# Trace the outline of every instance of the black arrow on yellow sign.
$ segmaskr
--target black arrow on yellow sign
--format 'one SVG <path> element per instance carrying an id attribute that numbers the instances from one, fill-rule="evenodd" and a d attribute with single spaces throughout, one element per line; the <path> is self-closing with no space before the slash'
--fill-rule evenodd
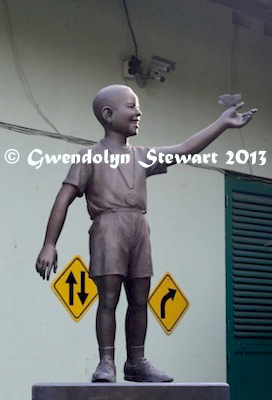
<path id="1" fill-rule="evenodd" d="M 74 284 L 78 283 L 77 282 L 72 272 L 71 271 L 66 281 L 69 285 L 69 305 L 73 305 L 74 303 Z"/>
<path id="2" fill-rule="evenodd" d="M 81 271 L 81 291 L 78 293 L 77 293 L 82 304 L 82 306 L 85 302 L 87 297 L 88 297 L 88 293 L 86 292 L 85 291 L 85 272 L 83 271 Z"/>
<path id="3" fill-rule="evenodd" d="M 168 288 L 169 291 L 162 299 L 160 308 L 161 312 L 161 317 L 162 319 L 165 318 L 165 312 L 166 302 L 170 299 L 174 299 L 176 292 L 176 291 L 177 290 Z"/>

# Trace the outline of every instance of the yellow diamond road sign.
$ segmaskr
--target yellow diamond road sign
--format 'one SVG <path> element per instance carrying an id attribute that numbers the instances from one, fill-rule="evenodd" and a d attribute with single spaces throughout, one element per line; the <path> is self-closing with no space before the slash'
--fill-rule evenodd
<path id="1" fill-rule="evenodd" d="M 181 290 L 176 283 L 170 273 L 166 273 L 165 275 L 159 283 L 155 288 L 149 298 L 148 303 L 153 313 L 164 330 L 169 336 L 172 333 L 176 326 L 187 310 L 189 306 L 189 301 Z"/>
<path id="2" fill-rule="evenodd" d="M 51 284 L 51 288 L 69 313 L 73 320 L 77 322 L 82 318 L 98 297 L 98 293 L 97 288 L 93 280 L 89 276 L 88 268 L 80 256 L 77 255 L 68 263 Z"/>

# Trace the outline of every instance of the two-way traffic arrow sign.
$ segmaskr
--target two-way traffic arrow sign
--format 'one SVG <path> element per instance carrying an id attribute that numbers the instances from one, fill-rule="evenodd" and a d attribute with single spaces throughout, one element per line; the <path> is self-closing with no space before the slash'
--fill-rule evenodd
<path id="1" fill-rule="evenodd" d="M 78 322 L 86 313 L 98 297 L 98 293 L 97 288 L 93 280 L 89 276 L 88 268 L 80 256 L 77 255 L 68 263 L 55 279 L 52 283 L 51 287 L 74 321 Z"/>

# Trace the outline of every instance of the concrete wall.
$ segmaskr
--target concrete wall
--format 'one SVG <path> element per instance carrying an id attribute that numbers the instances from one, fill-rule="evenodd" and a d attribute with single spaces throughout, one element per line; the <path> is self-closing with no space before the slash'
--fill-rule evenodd
<path id="1" fill-rule="evenodd" d="M 132 143 L 151 146 L 178 143 L 212 122 L 223 109 L 217 102 L 218 95 L 232 91 L 242 93 L 248 107 L 259 107 L 259 112 L 253 122 L 241 132 L 234 130 L 225 133 L 204 152 L 218 152 L 217 168 L 226 168 L 226 152 L 245 148 L 249 151 L 267 150 L 267 163 L 263 166 L 235 164 L 228 169 L 270 178 L 272 162 L 271 118 L 271 56 L 272 38 L 263 34 L 261 21 L 253 20 L 252 29 L 235 28 L 232 23 L 231 10 L 205 0 L 139 0 L 135 2 L 127 0 L 139 48 L 139 56 L 146 65 L 154 54 L 177 61 L 177 71 L 168 75 L 165 83 L 149 82 L 145 89 L 138 88 L 134 81 L 128 82 L 139 96 L 143 113 L 140 134 Z M 0 128 L 1 153 L 0 234 L 2 259 L 0 320 L 1 324 L 1 357 L 0 396 L 8 400 L 29 400 L 31 385 L 35 382 L 85 381 L 89 379 L 98 361 L 95 333 L 95 305 L 78 324 L 74 323 L 50 289 L 50 284 L 41 280 L 34 270 L 35 260 L 43 242 L 46 223 L 53 201 L 67 170 L 66 165 L 44 165 L 37 170 L 27 164 L 27 155 L 36 147 L 49 154 L 76 153 L 81 146 L 60 140 L 17 133 Z M 99 0 L 0 0 L 0 121 L 36 129 L 54 132 L 53 126 L 62 134 L 98 141 L 102 132 L 91 111 L 91 99 L 101 87 L 113 83 L 126 83 L 122 76 L 122 61 L 134 52 L 121 1 Z M 173 374 L 177 381 L 226 381 L 225 303 L 224 176 L 221 171 L 175 165 L 166 176 L 154 177 L 149 182 L 149 210 L 155 271 L 152 286 L 156 284 L 166 271 L 170 272 L 190 301 L 190 308 L 172 335 L 167 337 L 150 312 L 146 355 L 157 365 Z M 60 262 L 59 271 L 75 254 L 79 254 L 88 262 L 88 229 L 90 224 L 83 198 L 72 204 L 58 247 Z M 118 311 L 117 350 L 118 380 L 123 381 L 122 366 L 125 359 L 124 318 L 126 302 L 123 295 Z M 4 160 L 5 150 L 16 148 L 22 156 L 17 164 L 9 165 Z"/>

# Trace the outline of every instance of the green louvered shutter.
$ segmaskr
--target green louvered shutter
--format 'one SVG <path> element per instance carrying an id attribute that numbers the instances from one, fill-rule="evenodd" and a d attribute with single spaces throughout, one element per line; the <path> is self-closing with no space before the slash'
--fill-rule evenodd
<path id="1" fill-rule="evenodd" d="M 226 176 L 226 232 L 227 254 L 227 318 L 228 376 L 229 382 L 233 387 L 233 400 L 240 399 L 255 400 L 259 399 L 266 400 L 272 400 L 272 387 L 271 383 L 272 373 L 272 184 L 247 180 L 238 177 Z M 263 391 L 261 396 L 259 390 Z"/>

